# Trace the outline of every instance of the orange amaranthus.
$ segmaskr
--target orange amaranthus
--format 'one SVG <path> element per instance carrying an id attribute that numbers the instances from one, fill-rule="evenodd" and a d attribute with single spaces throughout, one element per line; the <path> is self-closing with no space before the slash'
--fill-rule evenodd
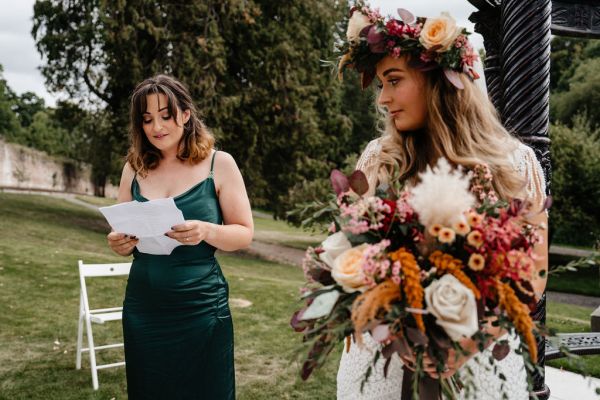
<path id="1" fill-rule="evenodd" d="M 358 296 L 354 301 L 352 305 L 352 321 L 354 326 L 356 342 L 362 343 L 362 333 L 372 321 L 376 319 L 381 309 L 385 312 L 389 312 L 394 302 L 400 300 L 402 295 L 399 286 L 395 284 L 390 280 L 387 280 Z M 349 343 L 346 344 L 349 348 Z"/>
<path id="2" fill-rule="evenodd" d="M 504 309 L 507 315 L 514 325 L 516 330 L 520 333 L 525 340 L 533 363 L 537 363 L 537 345 L 533 330 L 535 327 L 530 315 L 529 311 L 526 305 L 522 303 L 508 283 L 504 283 L 497 279 L 496 284 L 496 288 L 498 292 L 499 302 L 500 307 Z"/>
<path id="3" fill-rule="evenodd" d="M 401 248 L 389 254 L 390 257 L 394 262 L 399 260 L 403 276 L 403 284 L 402 284 L 409 306 L 415 309 L 423 309 L 424 290 L 421 284 L 420 275 L 420 269 L 414 256 L 411 252 L 404 248 Z M 421 332 L 425 332 L 425 326 L 423 320 L 422 315 L 417 313 L 412 313 L 417 326 Z"/>

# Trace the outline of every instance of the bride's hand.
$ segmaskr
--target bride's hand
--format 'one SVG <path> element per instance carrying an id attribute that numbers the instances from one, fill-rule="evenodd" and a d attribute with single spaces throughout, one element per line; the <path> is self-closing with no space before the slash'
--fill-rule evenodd
<path id="1" fill-rule="evenodd" d="M 462 352 L 458 353 L 452 348 L 448 350 L 448 357 L 444 370 L 440 373 L 435 369 L 435 365 L 427 355 L 424 356 L 424 364 L 429 363 L 434 365 L 433 371 L 424 370 L 433 378 L 436 379 L 446 379 L 456 374 L 460 368 L 472 358 L 478 351 L 478 342 L 469 338 L 464 338 L 459 341 L 459 343 L 462 348 L 467 354 Z"/>
<path id="2" fill-rule="evenodd" d="M 211 236 L 213 232 L 214 224 L 208 222 L 195 220 L 187 220 L 185 223 L 173 226 L 172 230 L 168 231 L 165 235 L 180 242 L 185 245 L 197 245 Z"/>
<path id="3" fill-rule="evenodd" d="M 436 364 L 427 354 L 423 354 L 422 364 L 423 362 L 422 370 L 426 373 L 432 376 L 437 373 Z M 409 355 L 401 355 L 400 357 L 404 365 L 410 370 L 414 372 L 416 365 L 416 359 L 414 353 Z"/>
<path id="4" fill-rule="evenodd" d="M 448 378 L 452 376 L 471 358 L 478 352 L 477 347 L 477 342 L 469 338 L 466 338 L 459 341 L 460 345 L 468 354 L 457 353 L 454 349 L 449 349 L 447 362 L 444 370 L 440 373 L 437 369 L 437 364 L 427 353 L 423 354 L 422 364 L 423 362 L 423 371 L 433 378 L 435 379 Z M 415 371 L 415 367 L 416 359 L 414 354 L 401 356 L 402 361 L 405 366 L 412 371 Z"/>

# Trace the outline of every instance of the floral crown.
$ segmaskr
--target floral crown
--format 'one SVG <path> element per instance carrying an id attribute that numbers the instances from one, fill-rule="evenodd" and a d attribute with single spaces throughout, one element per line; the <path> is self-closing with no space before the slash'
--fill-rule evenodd
<path id="1" fill-rule="evenodd" d="M 411 54 L 409 66 L 424 71 L 442 68 L 448 80 L 459 89 L 464 88 L 458 74 L 465 73 L 472 79 L 478 79 L 479 75 L 474 69 L 474 62 L 478 59 L 478 55 L 468 40 L 469 32 L 464 28 L 457 26 L 455 21 L 447 12 L 436 18 L 415 17 L 408 11 L 401 8 L 397 10 L 399 19 L 390 16 L 387 20 L 383 18 L 377 9 L 372 10 L 360 0 L 351 8 L 346 41 L 341 48 L 343 54 L 338 65 L 340 79 L 345 68 L 353 68 L 360 73 L 362 88 L 367 88 L 375 76 L 376 64 L 387 55 L 398 58 L 401 54 Z"/>

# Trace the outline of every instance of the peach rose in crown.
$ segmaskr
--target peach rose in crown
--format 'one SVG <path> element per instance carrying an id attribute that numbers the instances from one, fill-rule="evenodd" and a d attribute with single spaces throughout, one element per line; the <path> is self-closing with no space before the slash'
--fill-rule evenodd
<path id="1" fill-rule="evenodd" d="M 351 248 L 345 251 L 335 259 L 331 273 L 334 280 L 342 287 L 344 291 L 350 293 L 358 291 L 364 292 L 367 288 L 365 284 L 365 276 L 362 269 L 362 265 L 363 253 L 368 246 L 367 244 L 363 244 L 356 247 Z"/>
<path id="2" fill-rule="evenodd" d="M 462 32 L 463 28 L 457 26 L 455 20 L 447 12 L 443 12 L 439 18 L 427 18 L 425 23 L 421 31 L 419 38 L 420 43 L 427 49 L 439 45 L 442 46 L 435 51 L 439 53 L 447 51 L 453 44 L 458 35 Z"/>

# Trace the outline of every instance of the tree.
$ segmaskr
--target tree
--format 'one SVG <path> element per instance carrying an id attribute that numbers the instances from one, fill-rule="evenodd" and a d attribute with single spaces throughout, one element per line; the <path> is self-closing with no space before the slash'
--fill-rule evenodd
<path id="1" fill-rule="evenodd" d="M 575 118 L 573 128 L 558 124 L 551 126 L 553 173 L 552 184 L 554 203 L 552 207 L 550 221 L 551 227 L 554 231 L 554 240 L 561 243 L 592 246 L 600 237 L 600 213 L 598 213 L 598 198 L 600 198 L 600 130 L 593 131 L 588 123 L 582 116 Z"/>
<path id="2" fill-rule="evenodd" d="M 36 113 L 42 111 L 46 108 L 44 99 L 38 96 L 35 93 L 27 91 L 19 96 L 15 96 L 14 104 L 12 108 L 15 114 L 18 116 L 21 126 L 25 128 L 30 126 Z"/>
<path id="3" fill-rule="evenodd" d="M 556 36 L 552 39 L 551 46 L 552 50 L 551 55 L 550 82 L 550 88 L 552 92 L 558 92 L 568 90 L 568 81 L 572 76 L 576 67 L 583 56 L 585 47 L 588 43 L 588 39 Z"/>
<path id="4" fill-rule="evenodd" d="M 570 126 L 572 126 L 578 114 L 586 114 L 592 127 L 600 127 L 600 57 L 598 58 L 592 58 L 581 61 L 571 76 L 568 80 L 568 90 L 554 94 L 552 101 L 551 108 L 554 119 Z"/>
<path id="5" fill-rule="evenodd" d="M 35 4 L 33 33 L 39 50 L 48 60 L 42 71 L 50 88 L 59 91 L 64 90 L 80 101 L 94 94 L 106 109 L 111 125 L 95 154 L 103 154 L 95 168 L 99 171 L 98 186 L 103 185 L 102 178 L 116 173 L 114 160 L 125 154 L 128 97 L 137 81 L 159 72 L 170 73 L 187 83 L 209 126 L 213 128 L 221 148 L 232 153 L 239 163 L 248 185 L 253 204 L 279 210 L 289 188 L 304 179 L 310 180 L 327 174 L 332 165 L 340 164 L 356 144 L 352 140 L 352 120 L 343 114 L 341 87 L 329 70 L 321 67 L 319 59 L 331 59 L 335 41 L 332 32 L 347 10 L 347 2 L 313 0 L 282 2 L 259 0 L 192 1 L 188 2 L 140 0 L 112 3 L 100 0 L 59 1 L 39 0 Z"/>
<path id="6" fill-rule="evenodd" d="M 590 119 L 591 126 L 600 126 L 600 97 L 597 92 L 600 87 L 600 40 L 591 40 L 561 37 L 555 37 L 552 41 L 551 68 L 551 91 L 550 114 L 552 120 L 572 126 L 577 114 L 586 113 Z"/>
<path id="7" fill-rule="evenodd" d="M 3 77 L 3 68 L 0 63 L 0 136 L 3 136 L 10 140 L 20 135 L 22 130 L 18 119 L 13 110 L 15 94 L 14 93 L 7 84 L 6 80 Z"/>

